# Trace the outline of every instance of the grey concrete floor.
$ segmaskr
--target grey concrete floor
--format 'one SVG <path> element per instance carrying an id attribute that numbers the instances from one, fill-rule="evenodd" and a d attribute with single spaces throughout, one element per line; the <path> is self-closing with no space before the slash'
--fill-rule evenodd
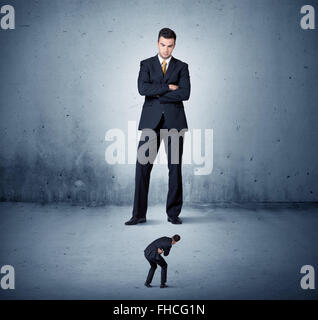
<path id="1" fill-rule="evenodd" d="M 185 222 L 181 225 L 173 225 L 167 222 L 164 206 L 150 206 L 148 210 L 148 223 L 135 226 L 125 226 L 124 222 L 131 216 L 131 207 L 120 207 L 114 206 L 98 207 L 73 206 L 65 204 L 0 203 L 0 266 L 8 264 L 15 267 L 15 290 L 0 290 L 0 299 L 266 299 L 318 299 L 317 290 L 301 290 L 300 285 L 300 267 L 308 263 L 318 270 L 318 206 L 314 204 L 283 205 L 279 204 L 263 205 L 257 204 L 197 205 L 193 206 L 185 205 L 180 216 Z M 168 264 L 168 288 L 160 290 L 160 268 L 158 268 L 153 281 L 154 288 L 147 288 L 143 286 L 149 266 L 143 255 L 144 248 L 153 240 L 164 235 L 170 236 L 176 233 L 180 234 L 182 238 L 172 249 L 166 260 Z"/>

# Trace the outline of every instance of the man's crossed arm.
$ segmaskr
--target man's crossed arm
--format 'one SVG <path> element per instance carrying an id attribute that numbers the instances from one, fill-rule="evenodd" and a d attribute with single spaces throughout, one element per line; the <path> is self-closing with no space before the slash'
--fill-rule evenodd
<path id="1" fill-rule="evenodd" d="M 180 77 L 179 84 L 177 85 L 162 83 L 151 83 L 149 78 L 149 74 L 146 66 L 144 62 L 140 62 L 140 70 L 138 78 L 138 90 L 140 95 L 147 96 L 159 96 L 160 103 L 171 103 L 183 101 L 188 100 L 190 95 L 190 79 L 189 75 L 188 64 L 184 64 L 183 68 L 182 68 Z"/>

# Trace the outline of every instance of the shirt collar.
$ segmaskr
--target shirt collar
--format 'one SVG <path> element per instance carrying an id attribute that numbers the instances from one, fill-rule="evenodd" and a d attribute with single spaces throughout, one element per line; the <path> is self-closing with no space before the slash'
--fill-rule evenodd
<path id="1" fill-rule="evenodd" d="M 158 55 L 157 55 L 159 59 L 161 66 L 164 59 L 159 55 L 159 54 L 158 52 Z M 167 67 L 170 61 L 172 56 L 170 54 L 170 56 L 167 60 L 166 58 L 167 65 Z"/>

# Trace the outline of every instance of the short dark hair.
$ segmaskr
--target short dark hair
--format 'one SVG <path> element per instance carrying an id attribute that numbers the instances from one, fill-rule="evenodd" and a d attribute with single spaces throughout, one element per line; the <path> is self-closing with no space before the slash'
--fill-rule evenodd
<path id="1" fill-rule="evenodd" d="M 177 234 L 172 237 L 175 242 L 177 242 L 181 239 L 180 235 Z"/>
<path id="2" fill-rule="evenodd" d="M 167 39 L 169 39 L 173 38 L 175 43 L 176 41 L 176 35 L 174 31 L 168 28 L 164 28 L 159 31 L 158 40 L 158 42 L 161 36 Z"/>

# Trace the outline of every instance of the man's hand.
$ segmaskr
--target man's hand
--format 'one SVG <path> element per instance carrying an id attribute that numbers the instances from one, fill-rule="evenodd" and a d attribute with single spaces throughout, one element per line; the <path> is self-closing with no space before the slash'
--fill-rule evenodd
<path id="1" fill-rule="evenodd" d="M 163 250 L 159 248 L 158 249 L 158 253 L 161 254 L 163 253 Z"/>
<path id="2" fill-rule="evenodd" d="M 169 84 L 168 87 L 169 85 L 169 90 L 173 91 L 179 88 L 179 86 L 177 85 Z M 161 95 L 156 95 L 157 98 L 161 97 L 159 96 Z"/>
<path id="3" fill-rule="evenodd" d="M 179 86 L 177 85 L 171 84 L 167 85 L 169 86 L 169 89 L 174 91 L 175 90 L 179 88 Z"/>

